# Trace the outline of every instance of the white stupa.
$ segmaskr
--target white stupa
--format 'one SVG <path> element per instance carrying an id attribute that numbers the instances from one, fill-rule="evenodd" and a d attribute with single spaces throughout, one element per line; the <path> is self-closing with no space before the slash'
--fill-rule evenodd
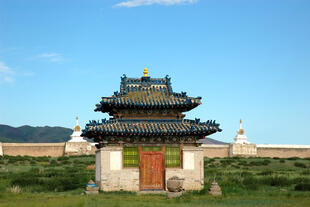
<path id="1" fill-rule="evenodd" d="M 249 144 L 251 143 L 247 141 L 247 138 L 245 134 L 244 133 L 244 129 L 242 127 L 242 121 L 240 118 L 240 128 L 237 133 L 237 134 L 234 139 L 235 140 L 234 143 L 241 144 Z"/>
<path id="2" fill-rule="evenodd" d="M 79 125 L 78 121 L 78 117 L 76 117 L 76 125 L 75 125 L 73 134 L 71 135 L 71 139 L 67 142 L 87 142 L 86 139 L 85 141 L 81 135 L 82 134 L 81 127 Z"/>

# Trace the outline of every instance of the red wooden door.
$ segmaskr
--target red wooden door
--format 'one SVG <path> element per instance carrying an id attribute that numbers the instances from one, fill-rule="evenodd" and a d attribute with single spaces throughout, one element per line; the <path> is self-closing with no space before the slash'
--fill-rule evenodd
<path id="1" fill-rule="evenodd" d="M 149 152 L 145 152 L 141 151 L 140 154 L 140 190 L 160 190 L 164 189 L 164 165 L 163 152 L 153 152 L 155 151 Z"/>

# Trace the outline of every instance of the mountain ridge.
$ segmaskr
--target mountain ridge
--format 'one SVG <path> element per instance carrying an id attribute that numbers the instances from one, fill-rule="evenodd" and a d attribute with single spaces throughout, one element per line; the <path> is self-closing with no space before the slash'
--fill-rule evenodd
<path id="1" fill-rule="evenodd" d="M 29 125 L 25 125 L 18 127 L 13 127 L 8 125 L 0 124 L 0 142 L 15 142 L 19 143 L 24 142 L 29 143 L 34 142 L 32 143 L 48 142 L 46 143 L 61 142 L 65 142 L 69 140 L 71 135 L 73 131 L 72 129 L 58 126 L 54 127 L 46 126 L 38 126 L 34 127 Z"/>

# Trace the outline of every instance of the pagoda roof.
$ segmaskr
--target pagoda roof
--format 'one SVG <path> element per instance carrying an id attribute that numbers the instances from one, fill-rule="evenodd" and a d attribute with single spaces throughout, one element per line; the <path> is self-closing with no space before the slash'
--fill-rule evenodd
<path id="1" fill-rule="evenodd" d="M 96 121 L 90 121 L 90 123 L 86 125 L 82 135 L 90 138 L 94 136 L 159 136 L 207 136 L 214 133 L 222 131 L 219 127 L 219 124 L 214 121 L 210 120 L 206 122 L 200 122 L 200 119 L 190 120 L 186 119 L 178 120 L 147 120 L 139 119 L 135 120 L 125 119 L 113 119 L 107 120 L 103 119 L 101 123 Z"/>
<path id="2" fill-rule="evenodd" d="M 107 97 L 103 97 L 100 103 L 96 105 L 95 111 L 110 112 L 114 109 L 178 109 L 182 111 L 188 111 L 196 107 L 201 104 L 201 97 L 190 97 L 186 95 L 186 92 L 177 93 L 173 92 L 171 85 L 171 80 L 168 75 L 164 78 L 153 78 L 146 76 L 139 78 L 127 78 L 125 74 L 121 77 L 120 92 L 114 92 L 113 96 Z"/>

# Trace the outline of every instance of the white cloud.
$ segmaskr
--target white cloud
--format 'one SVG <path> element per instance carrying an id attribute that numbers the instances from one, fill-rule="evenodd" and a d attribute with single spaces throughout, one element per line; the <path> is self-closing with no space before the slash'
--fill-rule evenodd
<path id="1" fill-rule="evenodd" d="M 129 1 L 124 1 L 119 3 L 113 6 L 120 7 L 134 7 L 143 6 L 147 6 L 155 4 L 170 6 L 170 5 L 185 4 L 191 4 L 196 2 L 199 0 L 127 0 Z"/>
<path id="2" fill-rule="evenodd" d="M 3 82 L 10 83 L 14 81 L 13 77 L 14 73 L 14 71 L 10 68 L 3 62 L 0 61 L 0 82 Z"/>
<path id="3" fill-rule="evenodd" d="M 47 60 L 51 62 L 63 62 L 64 60 L 64 59 L 61 54 L 57 53 L 44 53 L 37 55 L 36 58 Z"/>

